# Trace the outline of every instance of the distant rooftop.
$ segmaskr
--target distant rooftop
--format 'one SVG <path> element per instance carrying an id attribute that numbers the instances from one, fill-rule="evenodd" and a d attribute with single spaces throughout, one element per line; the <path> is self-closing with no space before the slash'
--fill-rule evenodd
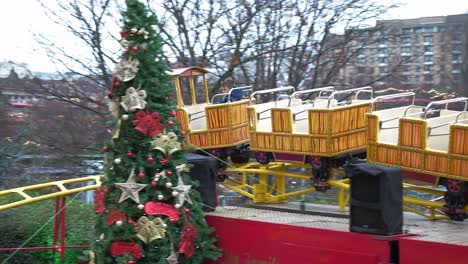
<path id="1" fill-rule="evenodd" d="M 418 24 L 437 24 L 455 22 L 453 23 L 460 22 L 458 23 L 463 22 L 468 23 L 468 14 L 461 14 L 457 15 L 441 16 L 423 17 L 410 19 L 400 19 L 378 20 L 377 22 L 377 26 L 379 25 L 392 24 L 397 24 L 402 26 L 409 25 L 407 26 Z"/>

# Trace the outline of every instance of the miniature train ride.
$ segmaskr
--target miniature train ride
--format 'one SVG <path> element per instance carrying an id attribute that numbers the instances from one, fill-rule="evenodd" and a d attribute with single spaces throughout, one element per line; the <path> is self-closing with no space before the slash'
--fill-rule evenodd
<path id="1" fill-rule="evenodd" d="M 222 183 L 227 187 L 258 202 L 282 202 L 289 198 L 316 191 L 327 191 L 332 185 L 339 188 L 341 209 L 349 198 L 344 195 L 344 191 L 349 188 L 349 179 L 335 179 L 335 174 L 346 162 L 363 161 L 367 153 L 367 162 L 400 167 L 405 171 L 416 172 L 411 178 L 416 178 L 417 184 L 405 184 L 406 188 L 438 195 L 444 194 L 445 202 L 442 207 L 433 201 L 420 201 L 410 198 L 405 200 L 422 206 L 424 211 L 430 210 L 429 218 L 436 219 L 434 208 L 439 209 L 453 219 L 462 221 L 466 216 L 466 202 L 468 194 L 468 148 L 467 97 L 432 102 L 424 106 L 415 105 L 415 94 L 411 92 L 393 94 L 374 97 L 375 93 L 370 86 L 337 91 L 333 86 L 297 91 L 291 86 L 255 91 L 249 86 L 232 88 L 227 92 L 213 95 L 210 101 L 206 75 L 208 71 L 201 68 L 191 67 L 173 70 L 171 74 L 174 78 L 177 103 L 177 119 L 187 134 L 186 147 L 208 153 L 226 161 L 230 159 L 234 167 L 226 170 L 241 178 L 221 176 L 221 181 L 228 180 L 232 183 Z M 289 193 L 285 192 L 286 178 L 309 179 L 314 188 Z M 409 102 L 409 105 L 379 109 L 381 105 L 391 101 Z M 435 186 L 443 184 L 447 188 L 446 192 L 419 186 L 421 182 Z M 447 106 L 465 103 L 462 110 L 449 110 Z M 259 175 L 255 183 L 251 183 L 246 174 Z M 242 91 L 243 97 L 232 100 L 232 93 Z M 290 171 L 298 168 L 306 169 L 298 173 Z M 258 163 L 248 162 L 254 156 Z M 269 175 L 277 176 L 272 180 Z M 224 103 L 217 103 L 222 98 Z M 221 166 L 223 171 L 227 166 Z"/>

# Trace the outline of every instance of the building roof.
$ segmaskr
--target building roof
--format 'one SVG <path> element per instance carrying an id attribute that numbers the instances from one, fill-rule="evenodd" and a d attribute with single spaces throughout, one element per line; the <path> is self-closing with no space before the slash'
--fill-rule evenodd
<path id="1" fill-rule="evenodd" d="M 182 68 L 172 69 L 172 71 L 168 72 L 169 75 L 176 76 L 193 76 L 205 74 L 209 72 L 209 71 L 203 68 L 197 67 L 188 67 L 186 68 Z"/>

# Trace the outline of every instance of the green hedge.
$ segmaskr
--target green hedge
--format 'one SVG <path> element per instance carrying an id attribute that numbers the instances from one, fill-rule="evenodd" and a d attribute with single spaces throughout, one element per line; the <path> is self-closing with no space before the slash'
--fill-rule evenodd
<path id="1" fill-rule="evenodd" d="M 0 248 L 15 247 L 20 247 L 23 243 L 37 232 L 37 233 L 24 247 L 52 246 L 53 238 L 53 231 L 55 208 L 55 198 L 50 200 L 42 201 L 1 212 L 0 219 L 0 231 L 2 235 L 0 242 Z M 68 205 L 66 209 L 66 245 L 90 245 L 90 240 L 93 236 L 93 226 L 95 222 L 95 215 L 91 205 L 87 204 L 82 204 L 78 201 L 69 202 L 73 197 L 70 195 L 66 201 Z M 6 263 L 11 264 L 38 263 L 61 263 L 57 252 L 54 261 L 51 250 L 38 250 L 36 251 L 17 251 Z M 63 263 L 77 264 L 77 257 L 87 251 L 87 249 L 67 249 L 65 252 L 65 260 Z M 4 263 L 12 252 L 0 252 L 0 263 Z M 6 202 L 4 198 L 0 205 Z"/>

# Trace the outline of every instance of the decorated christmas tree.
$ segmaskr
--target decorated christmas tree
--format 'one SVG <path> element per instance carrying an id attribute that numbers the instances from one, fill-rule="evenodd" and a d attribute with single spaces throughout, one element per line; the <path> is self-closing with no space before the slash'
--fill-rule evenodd
<path id="1" fill-rule="evenodd" d="M 96 226 L 96 241 L 93 247 L 91 263 L 201 263 L 207 259 L 216 259 L 221 253 L 214 245 L 215 239 L 211 235 L 212 229 L 208 227 L 201 209 L 200 196 L 192 187 L 193 183 L 188 175 L 189 167 L 186 163 L 185 154 L 181 147 L 186 132 L 180 130 L 175 118 L 175 102 L 171 99 L 174 90 L 171 78 L 167 73 L 169 69 L 165 61 L 162 48 L 162 40 L 155 30 L 156 17 L 150 14 L 142 2 L 135 0 L 126 0 L 127 9 L 123 14 L 123 28 L 121 33 L 123 54 L 113 76 L 113 86 L 109 93 L 111 113 L 116 117 L 114 136 L 103 146 L 106 155 L 101 188 L 97 190 L 95 210 L 98 215 Z"/>

